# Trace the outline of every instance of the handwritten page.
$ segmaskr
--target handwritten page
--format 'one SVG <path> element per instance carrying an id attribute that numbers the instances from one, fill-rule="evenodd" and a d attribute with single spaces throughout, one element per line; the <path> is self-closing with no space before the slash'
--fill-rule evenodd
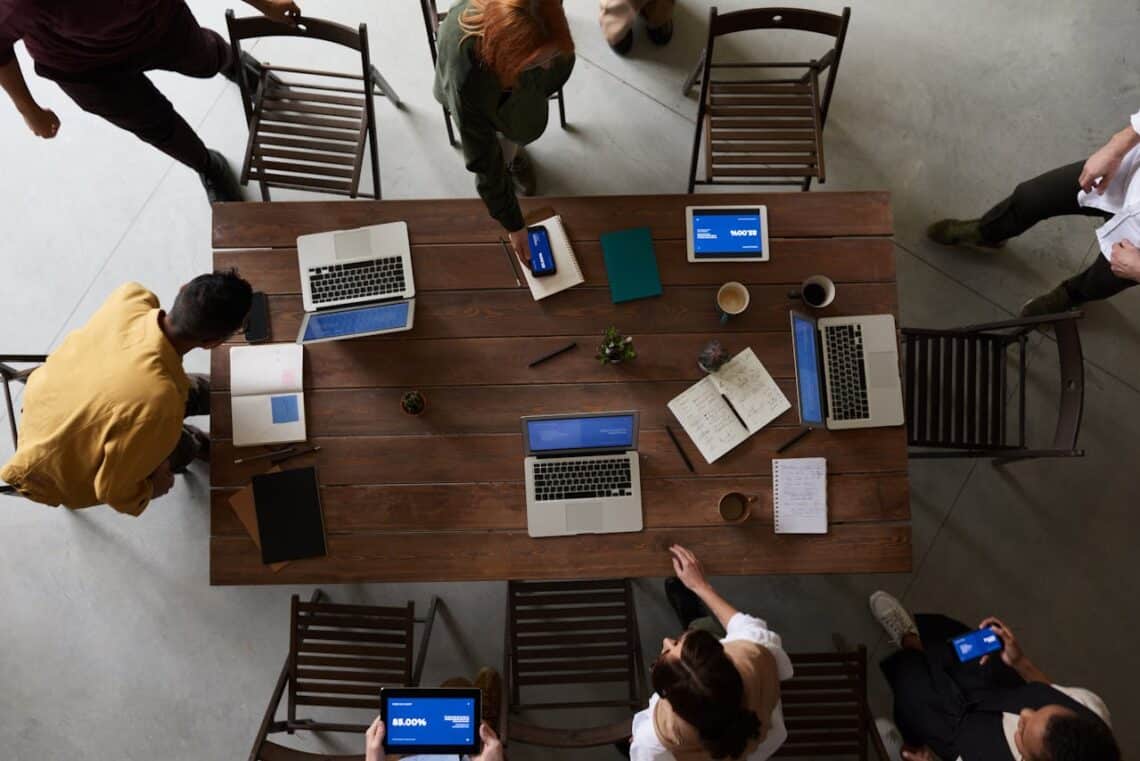
<path id="1" fill-rule="evenodd" d="M 708 463 L 712 463 L 737 446 L 792 406 L 752 350 L 748 348 L 741 352 L 717 371 L 709 375 L 670 401 L 667 405 Z M 727 398 L 747 425 L 743 426 L 725 400 Z"/>
<path id="2" fill-rule="evenodd" d="M 776 459 L 772 460 L 773 478 L 773 499 L 775 532 L 779 534 L 799 533 L 822 534 L 827 532 L 827 509 L 826 460 L 822 458 L 795 458 L 791 459 Z"/>

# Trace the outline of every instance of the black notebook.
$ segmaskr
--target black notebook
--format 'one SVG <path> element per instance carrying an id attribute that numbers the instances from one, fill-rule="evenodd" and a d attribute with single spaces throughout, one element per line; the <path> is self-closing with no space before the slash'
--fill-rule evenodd
<path id="1" fill-rule="evenodd" d="M 325 534 L 315 467 L 310 467 L 252 476 L 252 486 L 261 544 L 262 561 L 266 564 L 326 555 Z"/>

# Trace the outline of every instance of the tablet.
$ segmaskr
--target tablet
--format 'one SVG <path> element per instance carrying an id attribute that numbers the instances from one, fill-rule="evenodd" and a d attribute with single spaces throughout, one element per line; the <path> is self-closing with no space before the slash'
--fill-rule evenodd
<path id="1" fill-rule="evenodd" d="M 381 712 L 386 728 L 384 747 L 386 753 L 409 755 L 416 753 L 474 755 L 480 751 L 479 729 L 481 713 L 481 690 L 477 688 L 383 688 L 381 692 Z"/>
<path id="2" fill-rule="evenodd" d="M 745 206 L 691 206 L 686 208 L 686 236 L 689 262 L 720 262 L 765 261 L 769 260 L 769 248 L 766 207 L 761 205 Z"/>

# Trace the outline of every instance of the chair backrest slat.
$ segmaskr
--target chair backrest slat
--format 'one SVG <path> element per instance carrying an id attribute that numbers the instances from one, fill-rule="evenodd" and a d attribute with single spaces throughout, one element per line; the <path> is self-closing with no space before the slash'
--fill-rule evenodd
<path id="1" fill-rule="evenodd" d="M 714 36 L 718 36 L 750 30 L 779 29 L 812 32 L 837 38 L 842 33 L 844 26 L 843 16 L 808 9 L 776 7 L 741 10 L 718 15 L 711 28 Z"/>
<path id="2" fill-rule="evenodd" d="M 775 757 L 824 756 L 839 756 L 866 759 L 868 732 L 872 730 L 867 702 L 866 649 L 861 647 L 854 651 L 827 653 L 790 654 L 794 671 L 793 678 L 781 684 L 781 698 L 788 736 L 784 745 L 776 752 Z"/>
<path id="3" fill-rule="evenodd" d="M 348 47 L 358 52 L 362 50 L 361 29 L 356 29 L 331 21 L 306 17 L 299 18 L 297 24 L 285 24 L 274 21 L 262 15 L 228 19 L 231 38 L 238 41 L 267 37 L 294 37 L 319 40 Z"/>

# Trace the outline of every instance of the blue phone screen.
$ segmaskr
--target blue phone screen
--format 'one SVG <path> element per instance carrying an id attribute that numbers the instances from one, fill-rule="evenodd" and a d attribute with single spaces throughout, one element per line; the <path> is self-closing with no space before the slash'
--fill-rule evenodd
<path id="1" fill-rule="evenodd" d="M 536 275 L 552 274 L 555 270 L 554 259 L 548 232 L 542 227 L 528 228 L 531 268 L 532 274 Z"/>
<path id="2" fill-rule="evenodd" d="M 477 727 L 474 700 L 469 698 L 424 697 L 393 697 L 385 701 L 386 745 L 393 747 L 432 746 L 471 746 L 475 741 Z"/>
<path id="3" fill-rule="evenodd" d="M 999 651 L 1003 648 L 1003 644 L 999 636 L 991 629 L 987 627 L 963 635 L 952 640 L 956 655 L 961 662 L 968 662 L 982 657 L 990 653 Z"/>

